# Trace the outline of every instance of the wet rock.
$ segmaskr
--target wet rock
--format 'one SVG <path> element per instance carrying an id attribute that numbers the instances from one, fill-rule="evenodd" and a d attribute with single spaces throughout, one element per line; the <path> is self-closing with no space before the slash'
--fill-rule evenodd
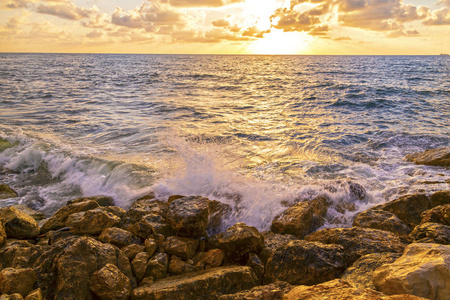
<path id="1" fill-rule="evenodd" d="M 443 205 L 437 206 L 431 209 L 426 211 L 421 214 L 421 224 L 429 222 L 434 223 L 438 223 L 450 226 L 450 204 L 445 204 L 447 205 Z"/>
<path id="2" fill-rule="evenodd" d="M 142 253 L 138 253 L 131 263 L 132 269 L 135 276 L 138 282 L 139 282 L 144 278 L 146 269 L 147 268 L 147 264 L 150 258 L 150 255 L 146 252 L 140 252 Z"/>
<path id="3" fill-rule="evenodd" d="M 68 217 L 72 214 L 90 210 L 99 207 L 99 204 L 95 201 L 86 201 L 72 204 L 65 206 L 60 209 L 51 217 L 45 222 L 41 228 L 41 233 L 45 233 L 51 230 L 54 230 L 66 227 L 65 223 Z"/>
<path id="4" fill-rule="evenodd" d="M 41 212 L 34 210 L 29 207 L 25 205 L 21 205 L 17 204 L 18 205 L 12 205 L 12 207 L 13 207 L 19 211 L 20 211 L 32 217 L 33 218 L 37 221 L 45 219 L 45 215 Z"/>
<path id="5" fill-rule="evenodd" d="M 141 239 L 135 236 L 130 232 L 116 227 L 111 227 L 103 230 L 99 236 L 99 240 L 104 243 L 109 243 L 116 246 L 120 248 L 122 248 L 131 244 L 140 244 L 142 243 Z"/>
<path id="6" fill-rule="evenodd" d="M 93 273 L 90 279 L 89 285 L 92 292 L 102 300 L 117 300 L 122 299 L 126 300 L 130 298 L 131 290 L 131 286 L 129 278 L 122 273 L 115 265 L 111 264 L 106 264 L 103 268 Z"/>
<path id="7" fill-rule="evenodd" d="M 78 234 L 82 234 L 99 235 L 104 229 L 109 227 L 118 226 L 121 220 L 120 218 L 110 213 L 104 211 L 100 209 L 94 209 L 86 211 L 72 214 L 67 218 L 65 225 L 68 227 L 71 227 L 71 232 Z"/>
<path id="8" fill-rule="evenodd" d="M 393 263 L 397 259 L 402 255 L 399 253 L 374 253 L 363 256 L 359 259 L 350 267 L 345 271 L 341 279 L 349 283 L 354 287 L 362 290 L 365 289 L 375 289 L 372 280 L 373 272 L 379 267 L 385 264 Z"/>
<path id="9" fill-rule="evenodd" d="M 424 223 L 419 225 L 411 232 L 410 236 L 412 240 L 416 243 L 433 243 L 446 245 L 450 245 L 450 226 L 445 225 L 436 223 Z"/>
<path id="10" fill-rule="evenodd" d="M 167 203 L 169 204 L 174 201 L 178 199 L 186 197 L 187 196 L 181 195 L 172 195 L 170 196 L 169 197 Z"/>
<path id="11" fill-rule="evenodd" d="M 34 290 L 28 294 L 25 298 L 25 300 L 44 300 L 44 296 L 40 288 Z"/>
<path id="12" fill-rule="evenodd" d="M 195 254 L 197 250 L 199 244 L 199 240 L 177 237 L 169 237 L 163 244 L 162 246 L 165 252 L 170 255 L 175 255 L 184 260 L 192 258 Z"/>
<path id="13" fill-rule="evenodd" d="M 168 272 L 174 275 L 178 275 L 186 273 L 195 271 L 195 269 L 193 265 L 185 262 L 178 257 L 174 255 L 170 259 Z"/>
<path id="14" fill-rule="evenodd" d="M 110 213 L 120 218 L 124 217 L 125 213 L 126 215 L 126 210 L 123 209 L 119 207 L 113 206 L 104 206 L 97 208 L 99 209 L 106 212 Z"/>
<path id="15" fill-rule="evenodd" d="M 158 281 L 151 285 L 138 287 L 132 291 L 132 300 L 144 299 L 146 300 L 157 299 L 215 299 L 224 294 L 228 294 L 251 288 L 257 285 L 257 280 L 251 268 L 242 266 L 228 266 L 195 272 L 167 278 Z"/>
<path id="16" fill-rule="evenodd" d="M 15 191 L 10 187 L 6 184 L 2 183 L 1 185 L 0 183 L 0 199 L 6 199 L 18 197 L 18 195 L 16 191 Z"/>
<path id="17" fill-rule="evenodd" d="M 145 246 L 143 245 L 136 244 L 132 244 L 121 248 L 122 253 L 126 256 L 127 256 L 130 261 L 131 261 L 135 258 L 138 253 L 146 251 L 145 250 Z"/>
<path id="18" fill-rule="evenodd" d="M 373 282 L 377 290 L 389 295 L 398 294 L 411 294 L 430 299 L 435 299 L 442 300 L 447 299 L 450 294 L 450 246 L 444 245 L 421 243 L 415 243 L 408 246 L 402 256 L 393 263 L 384 265 L 376 269 L 373 275 Z"/>
<path id="19" fill-rule="evenodd" d="M 154 232 L 154 234 L 160 234 L 167 237 L 175 235 L 174 229 L 168 224 L 167 219 L 160 215 L 153 213 L 150 214 L 146 215 L 142 218 L 140 222 L 144 228 L 152 227 Z"/>
<path id="20" fill-rule="evenodd" d="M 146 239 L 144 244 L 145 246 L 145 251 L 152 257 L 158 248 L 158 244 L 156 240 L 151 238 L 147 239 Z"/>
<path id="21" fill-rule="evenodd" d="M 344 300 L 426 300 L 423 298 L 411 295 L 400 295 L 388 296 L 374 290 L 368 289 L 361 290 L 353 287 L 344 281 L 336 280 L 329 281 L 324 283 L 312 286 L 306 286 L 304 285 L 296 287 L 286 294 L 283 299 L 288 300 L 311 299 Z"/>
<path id="22" fill-rule="evenodd" d="M 374 209 L 362 212 L 358 214 L 353 223 L 353 226 L 359 226 L 357 227 L 376 229 L 388 231 L 392 232 L 400 236 L 406 236 L 411 232 L 411 228 L 402 222 L 397 216 L 390 212 L 379 209 Z"/>
<path id="23" fill-rule="evenodd" d="M 226 257 L 229 261 L 240 261 L 247 258 L 248 253 L 259 253 L 262 249 L 264 245 L 264 238 L 255 227 L 247 225 L 243 223 L 237 223 L 226 231 L 222 233 L 217 236 L 220 247 L 223 250 Z"/>
<path id="24" fill-rule="evenodd" d="M 193 261 L 196 265 L 201 264 L 208 266 L 211 268 L 218 267 L 222 265 L 224 258 L 224 254 L 222 250 L 218 249 L 213 249 L 206 252 L 199 252 L 194 256 Z"/>
<path id="25" fill-rule="evenodd" d="M 406 160 L 420 165 L 441 166 L 450 166 L 450 147 L 427 150 L 423 152 L 410 154 L 405 156 Z"/>
<path id="26" fill-rule="evenodd" d="M 294 286 L 291 286 L 288 282 L 278 281 L 277 282 L 270 284 L 262 286 L 258 286 L 248 290 L 233 294 L 223 295 L 219 297 L 219 300 L 282 300 L 284 295 L 294 288 Z"/>
<path id="27" fill-rule="evenodd" d="M 33 287 L 37 279 L 36 274 L 34 270 L 30 268 L 17 269 L 11 268 L 6 268 L 0 271 L 0 290 L 2 293 L 9 294 L 19 293 L 24 297 L 28 295 L 29 292 L 33 290 Z"/>
<path id="28" fill-rule="evenodd" d="M 163 253 L 158 253 L 152 258 L 148 261 L 145 273 L 145 277 L 150 277 L 155 281 L 163 278 L 166 277 L 166 276 L 168 269 L 169 258 L 167 254 Z"/>
<path id="29" fill-rule="evenodd" d="M 323 225 L 325 221 L 324 216 L 325 218 L 330 201 L 324 197 L 319 197 L 309 201 L 301 202 L 289 208 L 275 218 L 272 223 L 271 231 L 275 233 L 287 234 L 291 234 L 299 238 L 301 238 L 314 231 Z"/>
<path id="30" fill-rule="evenodd" d="M 5 231 L 8 238 L 29 239 L 37 237 L 40 233 L 40 229 L 35 219 L 24 213 L 19 211 L 13 207 L 6 207 L 0 209 L 0 219 L 3 219 L 4 223 Z"/>
<path id="31" fill-rule="evenodd" d="M 328 245 L 319 243 L 301 240 L 288 242 L 290 243 L 277 249 L 267 263 L 264 278 L 264 283 L 271 283 L 277 280 L 285 281 L 291 284 L 298 285 L 302 284 L 311 285 L 334 279 L 340 276 L 344 271 L 346 266 L 343 251 L 343 247 L 338 245 Z"/>
<path id="32" fill-rule="evenodd" d="M 168 222 L 176 231 L 179 236 L 190 238 L 198 238 L 206 236 L 206 230 L 209 218 L 209 199 L 199 196 L 193 196 L 191 197 L 186 197 L 175 200 L 170 203 L 167 215 Z"/>
<path id="33" fill-rule="evenodd" d="M 305 237 L 305 240 L 321 242 L 327 244 L 335 244 L 343 246 L 347 259 L 348 266 L 350 265 L 362 256 L 373 253 L 380 253 L 389 252 L 402 253 L 406 245 L 398 236 L 390 232 L 386 231 L 356 227 L 351 228 L 330 228 L 320 230 Z"/>
<path id="34" fill-rule="evenodd" d="M 256 254 L 252 253 L 250 253 L 249 256 L 246 266 L 248 266 L 252 268 L 260 283 L 261 282 L 262 284 L 265 269 L 264 266 L 264 265 L 260 258 Z"/>
<path id="35" fill-rule="evenodd" d="M 70 199 L 67 203 L 67 205 L 89 201 L 93 201 L 97 202 L 99 206 L 114 206 L 114 202 L 113 198 L 106 196 L 94 196 L 90 197 L 84 197 L 71 200 Z"/>
<path id="36" fill-rule="evenodd" d="M 2 220 L 0 220 L 0 248 L 1 248 L 5 245 L 7 241 L 7 237 L 6 232 L 4 225 L 4 221 Z"/>
<path id="37" fill-rule="evenodd" d="M 262 250 L 259 256 L 264 261 L 262 262 L 267 262 L 267 261 L 273 254 L 276 250 L 277 249 L 287 244 L 291 241 L 296 240 L 298 240 L 295 236 L 287 234 L 276 234 L 272 232 L 268 231 L 263 233 L 264 241 L 264 245 Z"/>
<path id="38" fill-rule="evenodd" d="M 450 190 L 446 190 L 448 191 L 440 191 L 433 193 L 430 197 L 430 203 L 432 208 L 441 205 L 450 204 Z"/>
<path id="39" fill-rule="evenodd" d="M 37 256 L 39 256 L 41 251 L 41 247 L 32 245 L 25 241 L 14 241 L 16 242 L 8 243 L 7 245 L 0 249 L 0 270 L 4 268 L 12 267 L 13 268 L 27 268 L 32 267 L 33 263 Z"/>
<path id="40" fill-rule="evenodd" d="M 232 213 L 232 207 L 227 204 L 214 200 L 210 200 L 209 203 L 210 213 L 208 226 L 207 231 L 209 235 L 219 234 L 223 229 L 224 224 L 224 220 L 227 220 Z"/>

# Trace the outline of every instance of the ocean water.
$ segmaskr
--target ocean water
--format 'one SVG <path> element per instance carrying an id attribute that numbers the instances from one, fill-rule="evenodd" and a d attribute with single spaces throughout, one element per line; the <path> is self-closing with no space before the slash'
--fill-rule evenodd
<path id="1" fill-rule="evenodd" d="M 111 195 L 119 207 L 128 208 L 135 199 L 152 192 L 163 201 L 173 194 L 200 195 L 232 205 L 233 215 L 225 222 L 224 228 L 240 221 L 264 230 L 269 229 L 272 219 L 289 205 L 321 195 L 329 197 L 334 203 L 328 212 L 326 226 L 348 226 L 357 212 L 403 195 L 418 192 L 430 193 L 450 188 L 450 169 L 436 167 L 418 166 L 403 160 L 406 154 L 450 145 L 450 58 L 443 56 L 236 56 L 46 54 L 1 54 L 0 62 L 0 179 L 18 191 L 20 197 L 0 201 L 0 207 L 16 203 L 25 204 L 50 215 L 72 198 L 83 196 Z"/>

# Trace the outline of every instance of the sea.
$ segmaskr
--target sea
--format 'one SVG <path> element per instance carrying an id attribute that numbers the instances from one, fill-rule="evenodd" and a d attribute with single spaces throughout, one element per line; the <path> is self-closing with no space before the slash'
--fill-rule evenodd
<path id="1" fill-rule="evenodd" d="M 358 212 L 407 194 L 450 190 L 450 168 L 414 165 L 403 158 L 408 154 L 450 145 L 450 56 L 295 56 L 55 54 L 1 53 L 0 60 L 0 183 L 6 183 L 18 192 L 18 197 L 0 201 L 0 207 L 15 204 L 27 205 L 50 216 L 70 200 L 78 197 L 104 195 L 113 197 L 117 206 L 127 209 L 138 198 L 153 192 L 157 199 L 166 201 L 170 195 L 199 195 L 228 204 L 234 211 L 224 223 L 224 230 L 238 221 L 268 231 L 274 217 L 295 203 L 324 196 L 332 201 L 324 227 L 349 226 Z"/>

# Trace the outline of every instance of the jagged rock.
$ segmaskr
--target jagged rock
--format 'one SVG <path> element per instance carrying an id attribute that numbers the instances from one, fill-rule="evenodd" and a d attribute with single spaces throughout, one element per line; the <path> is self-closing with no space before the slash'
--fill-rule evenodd
<path id="1" fill-rule="evenodd" d="M 143 245 L 136 244 L 132 244 L 121 248 L 122 253 L 126 256 L 127 256 L 130 261 L 131 261 L 135 258 L 137 254 L 145 251 L 145 246 Z"/>
<path id="2" fill-rule="evenodd" d="M 445 204 L 447 205 L 443 205 L 437 206 L 431 209 L 426 211 L 421 214 L 421 224 L 429 222 L 434 223 L 438 223 L 450 226 L 450 204 Z"/>
<path id="3" fill-rule="evenodd" d="M 172 195 L 170 196 L 169 197 L 167 203 L 169 204 L 174 201 L 178 199 L 186 197 L 187 196 L 181 195 Z"/>
<path id="4" fill-rule="evenodd" d="M 170 255 L 175 255 L 184 260 L 191 259 L 195 254 L 197 250 L 199 244 L 199 240 L 177 237 L 169 237 L 163 244 L 162 246 L 165 252 Z"/>
<path id="5" fill-rule="evenodd" d="M 17 293 L 9 295 L 6 294 L 0 295 L 0 300 L 22 300 L 24 299 L 21 294 Z"/>
<path id="6" fill-rule="evenodd" d="M 65 224 L 67 227 L 71 227 L 71 232 L 78 234 L 82 234 L 99 235 L 104 229 L 109 227 L 118 226 L 121 220 L 120 218 L 110 213 L 104 211 L 100 209 L 94 209 L 90 210 L 72 214 L 68 217 Z"/>
<path id="7" fill-rule="evenodd" d="M 445 225 L 436 223 L 424 223 L 419 225 L 411 232 L 410 236 L 412 240 L 416 243 L 433 243 L 446 245 L 450 245 L 450 226 Z"/>
<path id="8" fill-rule="evenodd" d="M 94 201 L 98 203 L 100 207 L 101 206 L 114 206 L 114 202 L 113 198 L 106 196 L 93 196 L 91 197 L 84 197 L 71 200 L 70 199 L 67 203 L 67 205 L 89 201 Z"/>
<path id="9" fill-rule="evenodd" d="M 268 231 L 263 233 L 264 241 L 264 245 L 262 250 L 259 256 L 265 263 L 271 257 L 276 250 L 277 249 L 285 245 L 291 241 L 298 240 L 295 236 L 287 234 L 276 234 L 272 232 Z"/>
<path id="10" fill-rule="evenodd" d="M 25 205 L 21 205 L 17 204 L 18 205 L 12 205 L 12 207 L 13 207 L 19 211 L 20 211 L 32 217 L 33 218 L 37 221 L 45 219 L 45 215 L 41 212 L 35 210 Z"/>
<path id="11" fill-rule="evenodd" d="M 135 258 L 132 260 L 131 264 L 133 272 L 138 282 L 139 282 L 144 278 L 147 265 L 148 262 L 150 258 L 150 255 L 146 252 L 142 252 L 137 254 Z"/>
<path id="12" fill-rule="evenodd" d="M 11 294 L 18 293 L 25 297 L 27 296 L 29 292 L 33 290 L 33 287 L 37 279 L 36 274 L 34 270 L 30 268 L 17 269 L 11 268 L 6 268 L 0 271 L 0 293 Z"/>
<path id="13" fill-rule="evenodd" d="M 230 205 L 214 200 L 210 200 L 209 203 L 210 213 L 208 226 L 207 231 L 209 235 L 212 235 L 217 234 L 221 232 L 223 228 L 223 221 L 228 219 L 232 212 L 232 209 Z"/>
<path id="14" fill-rule="evenodd" d="M 374 253 L 363 256 L 359 259 L 350 267 L 345 271 L 341 279 L 349 283 L 354 287 L 362 290 L 365 289 L 375 289 L 372 280 L 372 276 L 375 269 L 385 264 L 393 263 L 397 259 L 402 255 L 399 253 Z"/>
<path id="15" fill-rule="evenodd" d="M 25 300 L 45 300 L 44 297 L 44 296 L 40 288 L 39 288 L 35 290 L 34 290 L 28 294 L 25 298 Z"/>
<path id="16" fill-rule="evenodd" d="M 373 282 L 377 290 L 389 295 L 396 294 L 410 294 L 419 296 L 430 299 L 435 299 L 440 300 L 449 299 L 450 291 L 450 246 L 424 243 L 415 243 L 409 245 L 405 250 L 402 256 L 393 263 L 384 265 L 376 269 L 373 275 Z"/>
<path id="17" fill-rule="evenodd" d="M 151 285 L 138 287 L 132 291 L 132 299 L 135 300 L 146 299 L 144 300 L 159 299 L 215 299 L 224 294 L 228 294 L 251 288 L 257 285 L 257 280 L 251 268 L 242 266 L 228 266 L 195 272 L 167 278 L 158 281 Z"/>
<path id="18" fill-rule="evenodd" d="M 174 255 L 170 259 L 168 272 L 174 275 L 179 275 L 181 274 L 195 271 L 195 270 L 194 266 L 185 262 L 178 257 Z"/>
<path id="19" fill-rule="evenodd" d="M 337 300 L 426 300 L 423 298 L 411 295 L 400 295 L 388 296 L 374 290 L 370 289 L 361 290 L 353 287 L 346 282 L 337 279 L 330 281 L 324 283 L 312 286 L 306 286 L 304 285 L 296 287 L 284 296 L 284 300 L 314 300 L 318 299 Z"/>
<path id="20" fill-rule="evenodd" d="M 130 298 L 131 290 L 131 286 L 129 278 L 122 273 L 115 265 L 107 263 L 104 267 L 97 271 L 93 273 L 91 277 L 89 282 L 90 290 L 98 297 L 103 300 L 115 300 L 124 299 L 126 300 Z"/>
<path id="21" fill-rule="evenodd" d="M 330 228 L 320 230 L 305 237 L 305 240 L 321 242 L 327 244 L 335 244 L 343 246 L 347 259 L 348 266 L 350 265 L 362 256 L 373 253 L 379 253 L 390 252 L 401 253 L 404 249 L 406 245 L 398 236 L 390 232 L 386 231 L 356 227 L 350 228 Z"/>
<path id="22" fill-rule="evenodd" d="M 45 222 L 41 228 L 41 233 L 45 233 L 51 230 L 56 230 L 67 226 L 65 224 L 68 217 L 72 214 L 90 210 L 99 207 L 99 204 L 95 201 L 90 201 L 86 201 L 72 204 L 65 206 L 60 209 L 51 217 Z"/>
<path id="23" fill-rule="evenodd" d="M 433 193 L 430 197 L 430 203 L 432 208 L 441 205 L 450 204 L 450 190 L 446 190 L 448 191 L 440 191 Z"/>
<path id="24" fill-rule="evenodd" d="M 147 239 L 146 239 L 144 244 L 145 246 L 145 251 L 152 257 L 158 248 L 158 244 L 156 240 L 151 238 Z"/>
<path id="25" fill-rule="evenodd" d="M 116 227 L 111 227 L 103 230 L 99 236 L 99 240 L 104 243 L 109 243 L 114 245 L 120 248 L 122 248 L 131 244 L 140 244 L 142 243 L 141 239 L 135 236 L 130 232 Z"/>
<path id="26" fill-rule="evenodd" d="M 265 269 L 264 265 L 260 258 L 254 253 L 250 253 L 249 256 L 246 266 L 248 266 L 252 268 L 259 281 L 262 283 Z"/>
<path id="27" fill-rule="evenodd" d="M 359 226 L 357 227 L 376 229 L 388 231 L 392 232 L 400 236 L 406 236 L 411 232 L 411 228 L 410 228 L 400 220 L 397 216 L 390 212 L 379 209 L 372 209 L 359 213 L 353 222 L 353 226 Z"/>
<path id="28" fill-rule="evenodd" d="M 119 207 L 115 206 L 102 206 L 97 209 L 99 209 L 106 212 L 110 213 L 120 218 L 124 217 L 124 216 L 126 213 L 127 212 L 123 209 Z"/>
<path id="29" fill-rule="evenodd" d="M 15 191 L 10 187 L 6 184 L 2 183 L 1 185 L 0 183 L 0 199 L 6 199 L 18 197 L 18 195 L 16 191 Z"/>
<path id="30" fill-rule="evenodd" d="M 37 237 L 40 233 L 40 229 L 35 219 L 24 213 L 19 211 L 13 207 L 6 207 L 0 209 L 0 219 L 3 219 L 4 223 L 5 231 L 8 238 L 15 238 L 24 239 L 29 238 L 29 239 Z"/>
<path id="31" fill-rule="evenodd" d="M 284 295 L 294 288 L 294 286 L 291 286 L 288 282 L 278 281 L 277 282 L 270 284 L 262 286 L 258 286 L 248 290 L 233 294 L 223 295 L 219 297 L 219 300 L 282 300 Z"/>
<path id="32" fill-rule="evenodd" d="M 406 160 L 420 165 L 441 166 L 450 166 L 450 147 L 427 150 L 423 152 L 410 154 L 405 156 Z"/>
<path id="33" fill-rule="evenodd" d="M 217 236 L 218 243 L 223 251 L 228 260 L 233 261 L 239 261 L 247 258 L 248 253 L 259 253 L 262 249 L 264 245 L 264 238 L 255 227 L 247 225 L 243 223 L 237 223 L 226 231 L 222 233 Z"/>
<path id="34" fill-rule="evenodd" d="M 150 214 L 146 215 L 142 218 L 140 223 L 145 227 L 149 227 L 150 226 L 153 228 L 154 234 L 160 234 L 167 237 L 175 235 L 174 229 L 168 224 L 167 219 L 160 215 L 153 213 Z"/>
<path id="35" fill-rule="evenodd" d="M 1 248 L 6 244 L 7 240 L 6 229 L 5 231 L 4 221 L 0 219 L 0 248 Z"/>
<path id="36" fill-rule="evenodd" d="M 148 261 L 145 273 L 145 277 L 150 277 L 155 281 L 163 278 L 166 276 L 168 269 L 168 265 L 169 261 L 168 259 L 168 255 L 164 253 L 158 253 L 152 258 Z"/>
<path id="37" fill-rule="evenodd" d="M 193 262 L 197 265 L 202 264 L 207 267 L 210 268 L 218 267 L 222 265 L 224 258 L 224 254 L 222 250 L 218 249 L 213 249 L 206 252 L 198 252 L 193 258 Z"/>
<path id="38" fill-rule="evenodd" d="M 325 220 L 324 218 L 327 212 L 330 201 L 324 197 L 318 197 L 310 201 L 301 202 L 289 208 L 275 218 L 272 223 L 271 231 L 275 233 L 287 234 L 291 234 L 299 238 L 302 238 L 308 234 L 316 230 L 324 224 Z"/>
<path id="39" fill-rule="evenodd" d="M 35 259 L 39 256 L 41 251 L 41 247 L 32 245 L 25 241 L 15 241 L 8 244 L 0 250 L 0 270 L 4 268 L 12 267 L 13 268 L 27 268 L 32 267 Z"/>
<path id="40" fill-rule="evenodd" d="M 209 218 L 209 199 L 199 196 L 194 196 L 192 197 L 186 197 L 174 200 L 169 205 L 169 209 L 167 215 L 168 222 L 176 231 L 179 236 L 191 238 L 198 238 L 206 236 L 206 230 Z"/>
<path id="41" fill-rule="evenodd" d="M 339 277 L 344 271 L 346 266 L 343 251 L 343 247 L 338 245 L 330 245 L 314 242 L 310 242 L 302 240 L 288 242 L 290 243 L 277 249 L 268 261 L 266 267 L 264 278 L 264 283 L 271 283 L 277 280 L 285 281 L 293 285 L 305 284 L 310 285 L 319 283 Z"/>

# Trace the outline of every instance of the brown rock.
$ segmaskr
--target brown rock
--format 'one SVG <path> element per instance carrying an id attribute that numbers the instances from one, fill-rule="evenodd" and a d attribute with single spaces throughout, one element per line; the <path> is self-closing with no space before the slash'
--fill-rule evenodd
<path id="1" fill-rule="evenodd" d="M 433 149 L 418 153 L 415 153 L 407 155 L 405 157 L 407 161 L 414 162 L 415 164 L 435 166 L 450 166 L 450 147 L 445 147 L 443 148 Z"/>
<path id="2" fill-rule="evenodd" d="M 347 259 L 348 266 L 350 265 L 362 256 L 367 254 L 389 252 L 401 253 L 406 245 L 399 237 L 390 232 L 386 231 L 356 227 L 350 228 L 330 228 L 320 230 L 305 237 L 305 240 L 321 242 L 327 244 L 335 244 L 343 246 Z"/>
<path id="3" fill-rule="evenodd" d="M 131 244 L 140 244 L 142 243 L 141 239 L 135 236 L 130 232 L 116 227 L 111 227 L 103 230 L 99 236 L 99 240 L 104 243 L 109 243 L 116 246 L 120 248 L 122 248 Z"/>
<path id="4" fill-rule="evenodd" d="M 150 255 L 146 252 L 140 252 L 142 253 L 138 253 L 131 263 L 132 269 L 135 276 L 138 282 L 139 282 L 144 278 L 146 269 L 147 268 L 147 264 L 150 258 Z"/>
<path id="5" fill-rule="evenodd" d="M 158 244 L 156 240 L 151 238 L 149 238 L 145 240 L 145 251 L 150 255 L 148 256 L 152 257 L 158 248 Z"/>
<path id="6" fill-rule="evenodd" d="M 433 243 L 446 245 L 450 245 L 450 226 L 445 225 L 436 223 L 424 223 L 419 225 L 411 232 L 410 236 L 412 240 L 416 243 Z"/>
<path id="7" fill-rule="evenodd" d="M 103 268 L 93 273 L 90 279 L 89 285 L 92 292 L 102 300 L 110 300 L 129 299 L 131 292 L 131 286 L 129 278 L 122 273 L 115 265 L 111 264 L 106 264 Z"/>
<path id="8" fill-rule="evenodd" d="M 6 294 L 0 295 L 0 300 L 22 300 L 24 299 L 21 294 L 17 293 L 9 295 Z"/>
<path id="9" fill-rule="evenodd" d="M 219 300 L 282 300 L 284 295 L 294 288 L 294 286 L 291 286 L 288 282 L 278 281 L 277 282 L 270 284 L 262 286 L 258 286 L 248 290 L 233 294 L 223 295 L 219 297 Z"/>
<path id="10" fill-rule="evenodd" d="M 123 209 L 119 207 L 115 206 L 103 206 L 98 208 L 101 210 L 110 213 L 120 218 L 124 217 L 126 213 L 127 212 Z"/>
<path id="11" fill-rule="evenodd" d="M 447 205 L 443 205 L 437 206 L 431 209 L 426 211 L 421 214 L 421 224 L 429 222 L 434 223 L 438 223 L 450 226 L 450 204 L 445 204 Z"/>
<path id="12" fill-rule="evenodd" d="M 105 196 L 94 196 L 90 197 L 84 197 L 71 200 L 70 199 L 67 203 L 67 205 L 89 201 L 93 201 L 97 202 L 99 206 L 114 206 L 114 201 L 111 197 Z"/>
<path id="13" fill-rule="evenodd" d="M 18 205 L 12 205 L 12 207 L 13 207 L 19 211 L 20 211 L 32 217 L 33 218 L 37 221 L 45 219 L 45 215 L 41 212 L 35 210 L 25 205 L 21 205 L 17 204 Z"/>
<path id="14" fill-rule="evenodd" d="M 87 211 L 71 214 L 67 219 L 65 223 L 66 227 L 71 227 L 71 232 L 78 234 L 83 234 L 98 235 L 106 228 L 118 226 L 121 220 L 120 218 L 110 213 L 104 211 L 100 209 L 93 209 Z"/>
<path id="15" fill-rule="evenodd" d="M 151 285 L 138 287 L 132 291 L 132 299 L 135 300 L 143 299 L 147 300 L 156 299 L 183 299 L 187 300 L 192 299 L 215 299 L 224 294 L 228 294 L 251 288 L 257 285 L 257 280 L 251 268 L 240 266 L 228 266 L 195 272 L 167 278 L 161 280 Z"/>
<path id="16" fill-rule="evenodd" d="M 384 265 L 376 269 L 373 275 L 373 282 L 377 290 L 389 295 L 398 294 L 411 294 L 430 299 L 435 299 L 440 300 L 449 299 L 450 291 L 450 246 L 424 243 L 415 243 L 409 245 L 405 250 L 402 256 L 393 263 Z"/>
<path id="17" fill-rule="evenodd" d="M 0 290 L 2 293 L 9 294 L 19 293 L 24 297 L 28 295 L 29 292 L 33 290 L 33 287 L 37 279 L 36 274 L 34 270 L 30 268 L 20 269 L 6 268 L 0 271 Z"/>
<path id="18" fill-rule="evenodd" d="M 132 244 L 122 248 L 121 250 L 125 256 L 127 256 L 130 261 L 131 261 L 135 258 L 138 253 L 146 251 L 145 250 L 145 246 L 143 245 L 136 244 Z"/>
<path id="19" fill-rule="evenodd" d="M 433 193 L 430 197 L 430 203 L 432 208 L 441 205 L 450 204 L 450 190 L 446 190 L 448 191 L 440 191 Z"/>
<path id="20" fill-rule="evenodd" d="M 40 232 L 40 229 L 35 219 L 24 213 L 19 211 L 13 207 L 6 207 L 0 209 L 0 219 L 3 219 L 4 223 L 5 231 L 8 238 L 30 239 L 38 236 Z"/>
<path id="21" fill-rule="evenodd" d="M 34 260 L 39 256 L 41 251 L 41 247 L 32 245 L 25 241 L 16 241 L 9 243 L 0 250 L 0 269 L 11 267 L 12 268 L 27 268 L 32 267 Z"/>
<path id="22" fill-rule="evenodd" d="M 7 237 L 6 232 L 4 225 L 4 221 L 2 220 L 0 220 L 0 248 L 1 248 L 5 245 L 7 241 Z"/>
<path id="23" fill-rule="evenodd" d="M 405 236 L 410 234 L 411 229 L 400 220 L 397 216 L 390 212 L 379 209 L 372 209 L 359 213 L 353 222 L 353 226 L 356 226 L 364 228 L 369 228 L 383 230 L 392 232 L 400 236 Z"/>
<path id="24" fill-rule="evenodd" d="M 169 196 L 167 203 L 169 204 L 175 200 L 186 197 L 187 196 L 181 195 L 173 195 Z"/>
<path id="25" fill-rule="evenodd" d="M 199 196 L 194 196 L 192 197 L 186 197 L 175 200 L 170 203 L 167 215 L 168 222 L 176 231 L 179 236 L 190 238 L 198 238 L 206 236 L 206 230 L 209 218 L 209 199 Z"/>
<path id="26" fill-rule="evenodd" d="M 185 262 L 178 257 L 174 255 L 170 259 L 168 272 L 174 275 L 178 275 L 186 273 L 195 271 L 195 270 L 194 266 Z"/>
<path id="27" fill-rule="evenodd" d="M 260 258 L 265 262 L 271 257 L 276 250 L 277 249 L 287 244 L 291 241 L 298 240 L 295 236 L 287 234 L 276 234 L 272 232 L 268 231 L 263 233 L 264 241 L 264 245 L 262 250 L 260 254 Z"/>
<path id="28" fill-rule="evenodd" d="M 264 264 L 258 256 L 259 255 L 253 254 L 255 253 L 250 253 L 249 256 L 246 266 L 248 266 L 252 268 L 260 283 L 261 282 L 262 283 L 265 270 Z"/>
<path id="29" fill-rule="evenodd" d="M 184 260 L 191 259 L 195 254 L 197 250 L 199 244 L 199 240 L 177 237 L 168 237 L 162 246 L 164 250 L 164 252 L 170 255 L 175 255 Z"/>
<path id="30" fill-rule="evenodd" d="M 221 266 L 223 262 L 224 258 L 224 254 L 222 250 L 218 249 L 213 249 L 206 252 L 199 252 L 194 256 L 193 260 L 195 264 L 203 264 L 212 268 Z"/>
<path id="31" fill-rule="evenodd" d="M 16 191 L 15 191 L 10 187 L 6 184 L 2 183 L 1 185 L 0 183 L 0 199 L 6 199 L 18 197 L 18 195 Z"/>
<path id="32" fill-rule="evenodd" d="M 214 200 L 210 200 L 209 202 L 210 214 L 208 226 L 207 230 L 209 235 L 217 234 L 224 230 L 223 226 L 225 225 L 223 221 L 228 219 L 228 218 L 232 213 L 232 207 L 227 204 Z"/>
<path id="33" fill-rule="evenodd" d="M 28 294 L 25 298 L 25 300 L 45 300 L 44 297 L 44 296 L 40 288 L 39 288 L 35 290 L 34 290 Z"/>
<path id="34" fill-rule="evenodd" d="M 155 281 L 163 278 L 166 276 L 168 269 L 168 255 L 164 253 L 158 253 L 152 258 L 148 261 L 145 273 L 145 277 L 150 277 Z"/>

